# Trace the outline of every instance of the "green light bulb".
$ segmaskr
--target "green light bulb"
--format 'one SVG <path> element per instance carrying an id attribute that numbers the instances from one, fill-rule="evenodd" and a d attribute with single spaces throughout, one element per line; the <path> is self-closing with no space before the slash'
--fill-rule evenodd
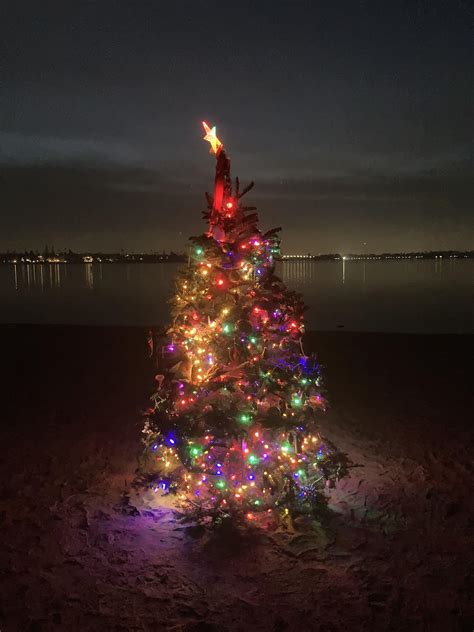
<path id="1" fill-rule="evenodd" d="M 252 454 L 250 454 L 248 458 L 249 465 L 250 464 L 256 464 L 259 462 L 259 458 L 256 456 Z"/>
<path id="2" fill-rule="evenodd" d="M 299 407 L 302 405 L 302 401 L 301 397 L 297 396 L 298 395 L 293 395 L 292 400 L 292 405 L 295 407 Z"/>

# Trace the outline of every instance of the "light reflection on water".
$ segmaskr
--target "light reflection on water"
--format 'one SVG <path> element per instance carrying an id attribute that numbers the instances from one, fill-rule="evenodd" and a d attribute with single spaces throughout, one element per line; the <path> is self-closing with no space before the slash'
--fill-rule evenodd
<path id="1" fill-rule="evenodd" d="M 286 261 L 278 264 L 277 271 L 291 289 L 302 292 L 309 309 L 306 317 L 308 328 L 321 330 L 380 331 L 433 333 L 473 333 L 472 287 L 474 260 L 435 259 L 431 260 L 369 261 Z M 78 265 L 60 264 L 21 264 L 0 266 L 0 322 L 58 323 L 143 326 L 166 323 L 169 317 L 166 301 L 172 290 L 172 278 L 181 264 L 114 264 L 87 263 Z"/>

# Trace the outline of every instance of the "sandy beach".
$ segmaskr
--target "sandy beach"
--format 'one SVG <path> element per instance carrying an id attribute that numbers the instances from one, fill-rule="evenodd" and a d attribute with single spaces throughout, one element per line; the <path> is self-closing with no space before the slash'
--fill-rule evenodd
<path id="1" fill-rule="evenodd" d="M 0 626 L 1 632 L 65 630 L 228 632 L 256 630 L 276 632 L 299 630 L 333 632 L 366 630 L 449 631 L 474 629 L 474 555 L 474 434 L 471 379 L 474 337 L 309 332 L 305 348 L 317 351 L 324 370 L 331 408 L 320 421 L 324 434 L 349 454 L 355 466 L 331 493 L 329 516 L 319 530 L 295 532 L 257 532 L 226 537 L 213 535 L 177 521 L 170 500 L 135 491 L 132 485 L 140 451 L 141 409 L 150 390 L 152 375 L 147 359 L 145 330 L 137 328 L 117 328 L 13 325 L 0 327 L 2 382 L 0 509 L 1 532 L 0 561 Z"/>

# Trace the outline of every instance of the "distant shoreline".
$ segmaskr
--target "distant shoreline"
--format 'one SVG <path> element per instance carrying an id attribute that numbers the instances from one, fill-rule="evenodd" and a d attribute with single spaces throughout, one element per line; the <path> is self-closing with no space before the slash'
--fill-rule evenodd
<path id="1" fill-rule="evenodd" d="M 101 263 L 110 264 L 125 263 L 129 264 L 150 263 L 184 263 L 189 261 L 189 255 L 181 253 L 148 254 L 144 253 L 75 253 L 71 251 L 66 252 L 41 254 L 31 251 L 26 251 L 21 253 L 15 252 L 0 253 L 0 263 L 5 264 L 84 264 Z M 290 254 L 282 255 L 274 260 L 287 262 L 298 261 L 379 261 L 409 259 L 424 260 L 447 259 L 474 259 L 474 251 L 461 251 L 450 250 L 446 251 L 408 252 L 393 253 L 333 254 Z"/>

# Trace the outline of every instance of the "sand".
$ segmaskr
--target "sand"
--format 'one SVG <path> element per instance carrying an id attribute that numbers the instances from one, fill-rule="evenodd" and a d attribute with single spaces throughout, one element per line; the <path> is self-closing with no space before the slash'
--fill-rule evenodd
<path id="1" fill-rule="evenodd" d="M 474 618 L 474 493 L 474 433 L 470 377 L 473 337 L 334 333 L 309 333 L 307 348 L 318 349 L 332 406 L 321 422 L 325 434 L 348 452 L 357 468 L 330 493 L 330 514 L 324 526 L 314 531 L 212 535 L 178 521 L 169 500 L 138 493 L 131 487 L 141 445 L 139 408 L 145 400 L 152 378 L 146 358 L 144 333 L 142 329 L 45 326 L 1 326 L 0 331 L 2 383 L 0 506 L 0 631 L 90 630 L 261 631 L 472 630 Z"/>

